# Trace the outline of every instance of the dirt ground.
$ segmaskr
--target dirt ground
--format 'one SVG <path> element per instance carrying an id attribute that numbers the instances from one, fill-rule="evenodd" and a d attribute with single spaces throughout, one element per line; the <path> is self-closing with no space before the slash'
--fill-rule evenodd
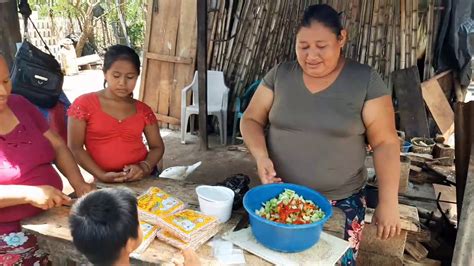
<path id="1" fill-rule="evenodd" d="M 238 173 L 242 173 L 250 176 L 252 181 L 251 186 L 259 184 L 255 163 L 252 157 L 248 152 L 242 151 L 229 151 L 227 146 L 219 145 L 218 135 L 209 135 L 209 141 L 210 149 L 207 151 L 200 151 L 199 146 L 199 140 L 196 135 L 186 134 L 186 145 L 181 144 L 180 139 L 180 132 L 167 129 L 162 129 L 161 134 L 165 144 L 165 153 L 163 159 L 163 164 L 164 168 L 180 165 L 189 165 L 201 161 L 202 165 L 188 177 L 188 180 L 202 184 L 214 184 L 228 177 Z M 79 96 L 86 93 L 101 90 L 103 85 L 103 75 L 101 70 L 86 70 L 77 75 L 65 77 L 64 90 L 70 101 L 72 102 Z M 138 81 L 134 94 L 136 98 L 139 93 L 139 83 Z M 82 171 L 84 176 L 88 181 L 92 178 L 87 172 Z M 69 184 L 65 183 L 65 192 L 71 191 Z"/>

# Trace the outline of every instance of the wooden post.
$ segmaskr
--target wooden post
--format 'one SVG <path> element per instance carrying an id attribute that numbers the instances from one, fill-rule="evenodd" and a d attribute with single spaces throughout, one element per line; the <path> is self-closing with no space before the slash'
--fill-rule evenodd
<path id="1" fill-rule="evenodd" d="M 200 144 L 200 150 L 208 150 L 207 121 L 207 1 L 198 0 L 197 3 L 198 44 L 197 54 L 198 76 L 199 98 L 199 122 Z"/>
<path id="2" fill-rule="evenodd" d="M 17 8 L 15 0 L 8 0 L 6 1 L 0 1 L 0 26 L 0 40 L 2 40 L 0 43 L 0 50 L 5 57 L 7 63 L 11 68 L 16 50 L 16 43 L 21 42 L 21 38 L 19 22 Z"/>

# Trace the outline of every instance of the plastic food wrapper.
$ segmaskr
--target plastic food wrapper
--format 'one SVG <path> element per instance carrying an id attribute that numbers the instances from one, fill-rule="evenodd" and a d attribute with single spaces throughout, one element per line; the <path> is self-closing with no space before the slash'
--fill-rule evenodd
<path id="1" fill-rule="evenodd" d="M 143 236 L 143 240 L 139 247 L 132 253 L 139 254 L 140 254 L 144 252 L 155 238 L 159 229 L 157 226 L 141 221 L 140 222 L 140 229 L 142 232 Z"/>
<path id="2" fill-rule="evenodd" d="M 215 227 L 219 228 L 218 219 L 215 217 L 203 214 L 200 212 L 188 209 L 173 214 L 161 219 L 161 220 L 158 224 L 163 230 L 167 231 L 185 242 L 191 242 L 196 239 L 197 239 L 207 231 L 209 231 Z"/>
<path id="3" fill-rule="evenodd" d="M 151 187 L 143 194 L 138 197 L 138 210 L 139 218 L 144 221 L 152 224 L 157 225 L 162 218 L 181 210 L 184 209 L 185 205 L 182 201 L 170 195 L 157 187 Z"/>
<path id="4" fill-rule="evenodd" d="M 159 176 L 161 178 L 165 178 L 179 180 L 184 180 L 201 165 L 201 161 L 198 162 L 189 166 L 176 166 L 168 168 L 162 171 Z"/>
<path id="5" fill-rule="evenodd" d="M 246 261 L 245 262 L 245 257 L 242 249 L 234 247 L 233 243 L 219 238 L 214 238 L 210 244 L 213 250 L 213 256 L 219 261 L 219 265 L 245 265 Z"/>
<path id="6" fill-rule="evenodd" d="M 215 226 L 201 233 L 203 234 L 196 236 L 195 237 L 191 242 L 186 242 L 178 238 L 174 235 L 164 230 L 160 230 L 157 235 L 157 238 L 164 242 L 173 246 L 179 249 L 187 249 L 189 248 L 195 250 L 197 249 L 216 234 L 217 234 L 219 230 L 219 226 Z"/>

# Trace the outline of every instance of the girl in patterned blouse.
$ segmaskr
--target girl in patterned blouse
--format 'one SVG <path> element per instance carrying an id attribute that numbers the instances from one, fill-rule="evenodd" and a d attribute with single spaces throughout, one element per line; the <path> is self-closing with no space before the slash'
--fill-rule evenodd
<path id="1" fill-rule="evenodd" d="M 105 55 L 103 69 L 105 81 L 103 90 L 83 95 L 76 99 L 68 111 L 69 118 L 68 127 L 68 144 L 80 166 L 102 182 L 127 182 L 139 180 L 151 174 L 155 169 L 164 152 L 164 145 L 159 130 L 156 117 L 152 109 L 146 104 L 131 97 L 140 72 L 140 59 L 133 49 L 120 45 L 115 45 L 108 48 Z M 143 141 L 142 134 L 146 137 L 147 148 Z"/>

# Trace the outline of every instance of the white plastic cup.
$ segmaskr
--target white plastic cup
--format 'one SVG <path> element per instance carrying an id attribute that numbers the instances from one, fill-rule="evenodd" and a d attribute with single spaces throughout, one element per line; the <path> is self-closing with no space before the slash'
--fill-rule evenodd
<path id="1" fill-rule="evenodd" d="M 222 186 L 215 186 L 201 185 L 196 188 L 196 192 L 198 196 L 200 211 L 204 214 L 217 217 L 220 223 L 228 221 L 231 216 L 234 197 L 234 192 L 230 189 L 226 187 Z"/>

